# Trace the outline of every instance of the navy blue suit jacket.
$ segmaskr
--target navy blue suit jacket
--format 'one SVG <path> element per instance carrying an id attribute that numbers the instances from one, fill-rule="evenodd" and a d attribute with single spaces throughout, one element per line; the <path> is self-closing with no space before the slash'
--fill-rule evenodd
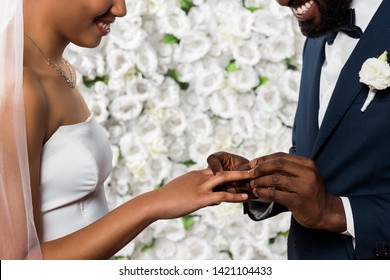
<path id="1" fill-rule="evenodd" d="M 351 237 L 338 233 L 305 228 L 292 219 L 288 241 L 288 259 L 366 259 L 375 258 L 376 247 L 390 246 L 390 88 L 378 92 L 374 100 L 363 114 L 360 110 L 368 94 L 368 87 L 359 82 L 359 72 L 363 63 L 369 58 L 379 56 L 386 50 L 390 52 L 390 0 L 384 0 L 342 70 L 320 128 L 318 130 L 319 82 L 321 69 L 324 59 L 325 38 L 307 39 L 303 54 L 303 65 L 299 99 L 293 131 L 293 144 L 290 153 L 314 159 L 328 191 L 334 195 L 348 197 L 351 203 L 354 221 L 356 244 L 354 249 Z M 246 204 L 246 212 L 250 215 L 250 210 Z M 275 210 L 280 211 L 278 205 Z"/>

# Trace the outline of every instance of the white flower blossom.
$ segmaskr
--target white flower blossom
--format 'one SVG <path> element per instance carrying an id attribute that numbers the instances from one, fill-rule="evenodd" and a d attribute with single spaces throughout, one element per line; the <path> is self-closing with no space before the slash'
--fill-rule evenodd
<path id="1" fill-rule="evenodd" d="M 160 28 L 162 33 L 172 34 L 173 35 L 179 38 L 181 38 L 185 36 L 189 33 L 191 26 L 190 22 L 184 11 L 176 7 L 173 7 L 169 12 L 169 13 L 162 17 L 157 19 L 157 24 Z"/>
<path id="2" fill-rule="evenodd" d="M 109 35 L 102 38 L 101 44 L 93 49 L 80 48 L 70 43 L 65 55 L 75 68 L 79 88 L 94 116 L 108 134 L 113 156 L 112 164 L 113 170 L 104 185 L 109 208 L 113 209 L 135 197 L 168 182 L 189 171 L 207 167 L 207 156 L 220 150 L 236 153 L 250 159 L 276 151 L 287 151 L 291 144 L 291 130 L 297 104 L 301 59 L 301 50 L 305 38 L 301 35 L 298 24 L 289 10 L 282 7 L 274 0 L 190 0 L 187 9 L 181 7 L 182 1 L 172 0 L 126 0 L 127 15 L 116 20 Z M 279 216 L 255 224 L 243 216 L 241 204 L 223 203 L 214 207 L 205 207 L 181 219 L 161 221 L 152 224 L 140 233 L 133 241 L 116 255 L 134 259 L 226 259 L 286 259 L 286 232 L 289 227 L 289 216 Z M 288 70 L 286 60 L 299 71 Z"/>
<path id="3" fill-rule="evenodd" d="M 233 57 L 236 61 L 238 66 L 245 65 L 251 66 L 255 66 L 260 60 L 262 56 L 261 55 L 258 44 L 255 41 L 251 40 L 247 40 L 243 41 L 240 41 L 235 45 L 231 48 L 233 48 L 232 53 Z"/>
<path id="4" fill-rule="evenodd" d="M 237 105 L 237 97 L 236 93 L 232 90 L 224 89 L 226 90 L 220 90 L 215 92 L 211 94 L 209 98 L 208 97 L 211 111 L 216 115 L 222 118 L 229 119 L 236 115 L 236 113 L 238 110 L 236 105 Z"/>
<path id="5" fill-rule="evenodd" d="M 110 104 L 109 109 L 112 116 L 118 120 L 121 120 L 126 121 L 131 120 L 139 116 L 143 108 L 143 104 L 138 100 L 132 96 L 124 95 L 125 96 L 120 96 L 117 98 Z"/>
<path id="6" fill-rule="evenodd" d="M 211 43 L 209 38 L 204 34 L 200 32 L 195 32 L 187 35 L 182 38 L 181 39 L 179 46 L 174 53 L 174 59 L 176 62 L 187 63 L 191 63 L 201 59 L 206 56 L 211 47 Z"/>
<path id="7" fill-rule="evenodd" d="M 364 112 L 375 97 L 377 90 L 382 90 L 390 87 L 390 66 L 388 62 L 388 52 L 386 51 L 378 58 L 370 58 L 365 61 L 359 73 L 360 81 L 368 86 L 370 90 L 368 94 L 367 98 L 361 109 L 362 112 Z"/>
<path id="8" fill-rule="evenodd" d="M 259 76 L 255 70 L 251 67 L 245 67 L 241 68 L 236 71 L 229 73 L 229 75 L 228 79 L 229 83 L 236 91 L 241 92 L 249 92 L 257 86 L 258 86 L 259 82 Z"/>

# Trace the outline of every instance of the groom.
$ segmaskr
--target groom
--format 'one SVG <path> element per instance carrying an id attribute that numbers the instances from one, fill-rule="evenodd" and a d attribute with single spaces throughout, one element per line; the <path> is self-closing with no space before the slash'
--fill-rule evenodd
<path id="1" fill-rule="evenodd" d="M 390 52 L 390 0 L 277 0 L 280 5 L 289 7 L 299 22 L 302 33 L 307 37 L 303 53 L 303 64 L 299 99 L 293 131 L 292 144 L 289 154 L 279 153 L 264 156 L 250 161 L 252 179 L 250 184 L 257 199 L 253 199 L 245 204 L 245 211 L 252 220 L 260 221 L 284 211 L 291 211 L 292 217 L 288 241 L 288 259 L 381 259 L 390 258 L 390 88 L 378 90 L 374 99 L 364 112 L 360 110 L 367 97 L 369 87 L 359 81 L 359 72 L 366 59 L 380 56 L 386 50 Z M 245 158 L 223 152 L 210 155 L 208 162 L 213 171 L 237 169 L 249 162 Z M 351 25 L 355 21 L 357 26 Z"/>

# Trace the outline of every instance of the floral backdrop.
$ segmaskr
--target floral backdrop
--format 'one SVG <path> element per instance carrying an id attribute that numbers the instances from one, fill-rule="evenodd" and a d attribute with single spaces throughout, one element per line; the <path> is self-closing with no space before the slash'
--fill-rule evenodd
<path id="1" fill-rule="evenodd" d="M 297 102 L 303 40 L 290 10 L 279 6 L 274 0 L 127 0 L 128 15 L 117 20 L 99 47 L 93 50 L 70 46 L 66 55 L 76 68 L 80 88 L 97 120 L 104 126 L 109 137 L 114 155 L 112 174 L 105 185 L 110 209 L 142 193 L 158 187 L 185 172 L 207 166 L 206 157 L 212 153 L 222 150 L 242 155 L 249 159 L 277 151 L 288 151 L 291 140 L 291 128 Z M 144 231 L 118 254 L 116 258 L 145 259 L 285 259 L 290 213 L 285 213 L 261 222 L 254 222 L 243 214 L 242 204 L 224 204 L 206 208 L 180 219 L 156 222 Z"/>

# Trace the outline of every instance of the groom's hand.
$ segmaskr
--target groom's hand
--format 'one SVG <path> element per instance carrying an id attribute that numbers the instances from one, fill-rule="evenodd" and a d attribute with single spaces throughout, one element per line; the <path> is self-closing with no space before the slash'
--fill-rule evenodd
<path id="1" fill-rule="evenodd" d="M 250 170 L 249 160 L 241 156 L 225 152 L 218 152 L 208 156 L 207 160 L 209 167 L 215 175 L 218 172 L 225 171 Z M 216 192 L 221 190 L 234 192 L 241 193 L 247 193 L 250 197 L 254 197 L 252 190 L 250 186 L 249 181 L 245 180 L 246 181 L 234 182 L 227 185 L 223 185 L 219 186 L 214 189 Z"/>
<path id="2" fill-rule="evenodd" d="M 207 160 L 209 167 L 213 172 L 215 175 L 217 172 L 224 171 L 250 170 L 249 161 L 249 160 L 241 156 L 225 152 L 218 152 L 211 155 L 207 158 Z"/>

